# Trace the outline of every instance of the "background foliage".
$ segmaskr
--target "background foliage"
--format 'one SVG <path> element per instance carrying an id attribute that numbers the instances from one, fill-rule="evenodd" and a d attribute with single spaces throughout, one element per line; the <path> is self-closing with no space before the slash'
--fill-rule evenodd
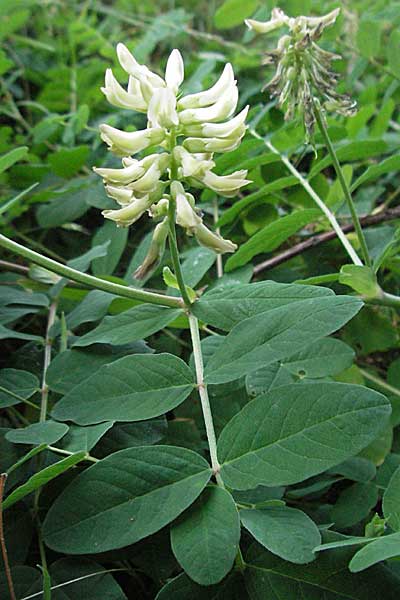
<path id="1" fill-rule="evenodd" d="M 185 94 L 212 85 L 227 61 L 233 63 L 240 90 L 240 108 L 250 102 L 249 130 L 240 148 L 217 159 L 219 174 L 246 167 L 253 182 L 238 198 L 226 200 L 204 191 L 198 201 L 210 225 L 217 221 L 224 235 L 239 244 L 239 250 L 224 262 L 224 276 L 217 277 L 216 254 L 181 237 L 183 268 L 187 285 L 207 293 L 194 310 L 205 326 L 202 342 L 216 428 L 226 481 L 235 494 L 211 485 L 198 497 L 210 478 L 204 431 L 194 383 L 187 319 L 179 309 L 152 306 L 69 283 L 4 252 L 0 266 L 0 334 L 2 341 L 0 380 L 0 471 L 9 471 L 4 502 L 5 531 L 17 598 L 135 598 L 300 598 L 396 598 L 400 589 L 398 561 L 374 564 L 400 555 L 400 359 L 397 309 L 374 304 L 362 305 L 356 297 L 341 300 L 343 294 L 369 295 L 363 280 L 349 288 L 341 267 L 350 261 L 337 239 L 323 236 L 331 227 L 297 179 L 252 131 L 265 136 L 299 169 L 345 227 L 353 244 L 357 246 L 342 192 L 318 132 L 315 151 L 305 144 L 300 122 L 285 123 L 281 112 L 261 89 L 273 70 L 260 65 L 262 52 L 273 47 L 273 36 L 256 38 L 242 26 L 244 17 L 268 18 L 274 3 L 255 0 L 195 1 L 84 1 L 2 0 L 0 7 L 0 182 L 0 221 L 2 233 L 72 267 L 124 285 L 165 290 L 161 266 L 170 265 L 169 253 L 148 281 L 135 281 L 132 275 L 148 250 L 150 225 L 145 219 L 128 231 L 103 220 L 100 210 L 113 205 L 90 167 L 116 164 L 101 142 L 97 127 L 103 122 L 130 130 L 144 127 L 144 116 L 109 107 L 99 89 L 109 65 L 123 78 L 115 53 L 116 42 L 124 41 L 138 60 L 160 71 L 171 48 L 179 47 L 186 61 Z M 340 89 L 356 97 L 360 109 L 354 118 L 328 118 L 329 131 L 351 187 L 380 285 L 391 294 L 400 294 L 398 243 L 400 147 L 400 4 L 394 1 L 322 2 L 318 0 L 288 0 L 279 4 L 289 14 L 322 14 L 340 5 L 342 10 L 336 25 L 326 32 L 323 46 L 344 56 L 335 66 L 341 72 Z M 335 448 L 333 431 L 317 432 L 331 450 L 320 469 L 312 464 L 316 441 L 307 441 L 306 461 L 285 461 L 278 432 L 271 474 L 242 478 L 244 455 L 266 452 L 244 430 L 244 424 L 261 422 L 266 411 L 260 400 L 267 391 L 270 400 L 302 396 L 311 406 L 292 420 L 310 426 L 315 380 L 329 388 L 337 426 L 348 433 L 353 445 Z M 302 287 L 303 302 L 290 312 L 291 357 L 280 350 L 279 324 L 288 314 L 281 288 L 267 287 L 268 309 L 282 310 L 271 316 L 262 300 L 241 304 L 229 285 L 263 281 L 314 283 L 320 288 Z M 47 377 L 53 421 L 37 425 L 46 328 L 52 307 L 57 313 L 48 338 L 52 340 L 52 358 Z M 157 465 L 158 481 L 146 480 L 131 513 L 107 520 L 106 507 L 120 504 L 118 493 L 137 494 L 136 478 L 147 479 L 142 461 Z M 241 509 L 242 547 L 248 567 L 244 584 L 239 567 L 214 587 L 232 567 L 239 538 L 238 504 Z M 235 335 L 247 344 L 252 370 L 235 356 Z M 254 347 L 254 330 L 272 343 L 269 360 Z M 140 522 L 137 540 L 127 534 L 125 517 Z M 374 391 L 385 393 L 392 405 L 391 419 L 383 426 L 387 404 Z M 128 381 L 134 390 L 128 408 L 121 402 Z M 370 390 L 361 394 L 352 384 L 345 395 L 339 383 L 366 385 Z M 345 545 L 364 535 L 379 540 L 363 545 Z M 104 535 L 94 551 L 92 535 L 98 525 Z M 323 543 L 342 547 L 317 554 L 314 549 Z M 227 333 L 245 316 L 248 329 Z M 226 295 L 217 310 L 211 299 L 222 290 Z M 0 572 L 0 597 L 7 598 L 6 580 Z M 49 592 L 50 586 L 81 578 L 78 582 Z M 75 479 L 75 485 L 54 504 L 61 491 Z M 198 523 L 204 539 L 193 536 L 193 523 Z M 128 472 L 135 460 L 144 471 Z M 216 536 L 208 555 L 207 536 Z M 87 469 L 92 457 L 105 459 Z M 48 449 L 49 445 L 65 451 L 65 456 Z M 150 373 L 144 384 L 136 374 Z M 170 498 L 158 483 L 165 480 Z M 246 313 L 237 318 L 238 303 Z M 316 306 L 324 318 L 315 320 Z"/>

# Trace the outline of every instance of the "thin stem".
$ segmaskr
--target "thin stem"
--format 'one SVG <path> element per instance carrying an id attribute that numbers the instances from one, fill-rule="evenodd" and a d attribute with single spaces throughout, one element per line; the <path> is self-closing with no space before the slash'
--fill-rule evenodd
<path id="1" fill-rule="evenodd" d="M 400 397 L 400 389 L 397 388 L 389 384 L 385 381 L 375 375 L 372 374 L 368 371 L 364 369 L 360 369 L 360 373 L 368 380 L 372 382 L 386 391 L 396 396 Z"/>
<path id="2" fill-rule="evenodd" d="M 48 446 L 48 450 L 52 451 L 58 454 L 67 456 L 71 456 L 75 453 L 70 451 L 59 448 L 52 446 Z M 95 463 L 99 462 L 99 459 L 98 459 L 94 457 L 89 454 L 87 454 L 84 459 L 84 460 Z"/>
<path id="3" fill-rule="evenodd" d="M 4 393 L 8 395 L 22 403 L 24 403 L 37 410 L 40 410 L 39 406 L 36 405 L 32 402 L 26 399 L 12 391 L 0 385 L 0 392 Z"/>
<path id="4" fill-rule="evenodd" d="M 318 126 L 332 160 L 338 179 L 343 191 L 353 222 L 365 263 L 368 267 L 372 265 L 365 238 L 353 200 L 348 186 L 332 143 L 326 126 L 325 120 L 318 104 L 314 101 L 314 112 Z"/>
<path id="5" fill-rule="evenodd" d="M 176 214 L 176 202 L 170 189 L 170 197 L 168 205 L 169 242 L 170 250 L 174 271 L 184 304 L 188 307 L 192 304 L 187 292 L 180 263 L 176 232 L 175 224 Z M 170 188 L 172 183 L 177 179 L 178 170 L 176 162 L 174 158 L 174 149 L 176 145 L 176 133 L 174 129 L 171 128 L 169 148 L 171 155 L 170 180 Z"/>
<path id="6" fill-rule="evenodd" d="M 222 256 L 219 252 L 217 255 L 216 261 L 217 273 L 217 277 L 220 278 L 223 276 L 223 267 Z M 213 202 L 213 212 L 214 224 L 218 223 L 219 217 L 219 212 L 218 201 L 217 197 L 214 197 Z M 220 233 L 220 229 L 216 227 L 216 233 L 218 234 Z"/>
<path id="7" fill-rule="evenodd" d="M 169 227 L 169 245 L 174 271 L 182 298 L 186 306 L 190 306 L 191 302 L 185 286 L 181 267 L 179 257 L 179 253 L 177 243 L 175 224 L 175 202 L 171 196 L 169 203 L 168 209 Z"/>
<path id="8" fill-rule="evenodd" d="M 325 215 L 329 221 L 337 236 L 354 264 L 358 265 L 362 265 L 362 262 L 354 249 L 342 230 L 334 215 L 315 191 L 308 182 L 288 159 L 275 148 L 271 142 L 265 139 L 254 130 L 250 128 L 249 133 L 254 137 L 262 141 L 267 148 L 280 157 L 281 160 L 290 172 L 297 178 L 299 182 Z"/>
<path id="9" fill-rule="evenodd" d="M 53 341 L 51 334 L 51 330 L 55 322 L 56 312 L 57 311 L 58 299 L 54 299 L 50 306 L 48 316 L 45 341 L 44 357 L 42 381 L 41 395 L 40 422 L 44 422 L 46 420 L 48 400 L 48 386 L 46 380 L 46 373 L 51 361 L 51 356 Z"/>
<path id="10" fill-rule="evenodd" d="M 182 307 L 182 301 L 180 298 L 154 293 L 132 288 L 101 279 L 91 275 L 81 272 L 42 255 L 10 239 L 3 235 L 0 235 L 0 245 L 12 252 L 19 255 L 44 268 L 57 274 L 92 288 L 99 289 L 113 294 L 148 303 L 171 307 Z"/>
<path id="11" fill-rule="evenodd" d="M 364 298 L 364 301 L 369 302 L 367 303 L 391 307 L 395 308 L 400 309 L 400 297 L 381 290 L 380 296 L 376 298 Z"/>
<path id="12" fill-rule="evenodd" d="M 11 600 L 17 600 L 15 594 L 11 571 L 8 559 L 8 555 L 7 550 L 4 533 L 4 527 L 3 512 L 2 508 L 4 491 L 7 475 L 5 472 L 0 475 L 0 543 L 3 560 L 4 567 L 7 583 Z"/>
<path id="13" fill-rule="evenodd" d="M 193 351 L 193 356 L 195 365 L 197 382 L 204 420 L 209 448 L 212 468 L 218 484 L 224 488 L 220 473 L 220 465 L 218 459 L 216 437 L 208 394 L 207 386 L 204 381 L 204 372 L 203 361 L 200 338 L 198 320 L 193 314 L 189 314 L 189 322 Z"/>

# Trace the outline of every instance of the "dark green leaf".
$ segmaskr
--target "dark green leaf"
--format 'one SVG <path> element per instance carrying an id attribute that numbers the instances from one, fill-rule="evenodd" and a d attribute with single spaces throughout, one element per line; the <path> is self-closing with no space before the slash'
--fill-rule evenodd
<path id="1" fill-rule="evenodd" d="M 249 284 L 232 285 L 227 287 L 216 288 L 205 294 L 194 304 L 192 310 L 199 319 L 220 329 L 229 330 L 234 326 L 245 319 L 287 304 L 310 298 L 325 296 L 332 296 L 333 292 L 327 288 L 314 286 L 278 283 L 273 281 L 267 281 Z"/>
<path id="2" fill-rule="evenodd" d="M 390 405 L 385 397 L 371 389 L 349 384 L 331 383 L 305 383 L 300 386 L 296 385 L 281 386 L 249 402 L 226 426 L 218 441 L 218 454 L 222 467 L 221 473 L 225 484 L 237 489 L 245 489 L 262 484 L 269 486 L 286 485 L 302 481 L 326 470 L 357 453 L 371 442 L 385 425 L 390 414 Z"/>
<path id="3" fill-rule="evenodd" d="M 239 378 L 241 376 L 301 351 L 312 340 L 316 340 L 332 333 L 341 327 L 356 314 L 362 306 L 362 302 L 354 297 L 344 296 L 331 296 L 305 300 L 278 308 L 268 312 L 248 318 L 236 325 L 226 337 L 206 366 L 205 377 L 208 383 L 221 383 Z"/>
<path id="4" fill-rule="evenodd" d="M 271 507 L 261 510 L 250 509 L 239 511 L 242 524 L 254 537 L 260 543 L 273 553 L 290 562 L 300 564 L 309 563 L 315 559 L 314 548 L 321 543 L 321 536 L 316 525 L 303 511 L 289 507 L 284 506 L 280 507 Z"/>
<path id="5" fill-rule="evenodd" d="M 72 389 L 62 400 L 58 402 L 52 412 L 53 417 L 58 420 L 70 420 L 80 425 L 88 425 L 108 421 L 141 421 L 163 414 L 179 405 L 190 393 L 194 388 L 193 373 L 181 359 L 169 354 L 157 355 L 130 355 L 111 363 Z"/>
<path id="6" fill-rule="evenodd" d="M 239 514 L 232 496 L 225 490 L 214 486 L 205 488 L 202 494 L 190 508 L 183 513 L 171 529 L 171 544 L 175 556 L 188 575 L 196 582 L 202 585 L 212 585 L 221 581 L 232 568 L 238 549 L 240 534 Z"/>
<path id="7" fill-rule="evenodd" d="M 56 550 L 72 554 L 94 553 L 121 547 L 131 544 L 157 531 L 173 520 L 195 500 L 210 479 L 212 469 L 200 455 L 186 449 L 169 446 L 152 446 L 126 449 L 111 455 L 88 469 L 74 480 L 61 494 L 48 512 L 43 528 L 44 537 L 48 546 Z M 78 510 L 70 510 L 75 505 Z"/>

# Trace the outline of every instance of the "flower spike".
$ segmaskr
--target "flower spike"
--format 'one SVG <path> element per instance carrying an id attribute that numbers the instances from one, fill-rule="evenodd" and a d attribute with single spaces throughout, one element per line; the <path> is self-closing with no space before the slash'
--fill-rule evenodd
<path id="1" fill-rule="evenodd" d="M 185 183 L 197 188 L 209 188 L 221 196 L 232 197 L 244 186 L 248 184 L 247 171 L 243 170 L 222 176 L 214 173 L 213 152 L 225 152 L 238 147 L 246 131 L 245 121 L 248 113 L 248 106 L 233 117 L 238 101 L 238 90 L 232 67 L 228 62 L 216 83 L 207 90 L 178 98 L 179 90 L 184 78 L 184 64 L 179 50 L 173 50 L 167 61 L 164 78 L 139 63 L 122 43 L 117 45 L 118 60 L 129 77 L 128 88 L 124 89 L 118 82 L 109 68 L 106 72 L 105 85 L 102 90 L 109 102 L 117 107 L 147 113 L 147 129 L 130 132 L 125 132 L 106 124 L 100 126 L 101 136 L 113 153 L 122 158 L 122 168 L 94 168 L 95 172 L 103 178 L 107 193 L 120 206 L 116 210 L 103 210 L 104 217 L 113 220 L 121 227 L 131 226 L 146 212 L 155 219 L 162 219 L 155 229 L 148 255 L 135 276 L 144 278 L 158 261 L 163 251 L 168 230 L 168 204 L 174 201 L 176 222 L 190 236 L 195 236 L 198 242 L 219 253 L 234 252 L 236 245 L 208 229 L 203 223 L 201 212 L 196 209 L 194 197 L 185 189 Z M 161 149 L 139 160 L 131 156 L 156 145 Z M 169 185 L 169 194 L 165 191 Z"/>
<path id="2" fill-rule="evenodd" d="M 290 120 L 297 114 L 303 118 L 308 140 L 312 138 L 315 123 L 314 108 L 315 99 L 321 100 L 325 110 L 332 111 L 347 116 L 355 115 L 356 109 L 356 103 L 347 94 L 339 94 L 335 89 L 338 82 L 338 74 L 333 71 L 331 64 L 334 60 L 341 59 L 339 55 L 328 52 L 319 47 L 317 43 L 325 28 L 334 24 L 340 11 L 339 7 L 322 17 L 311 17 L 301 16 L 294 18 L 289 18 L 279 7 L 272 10 L 271 19 L 265 23 L 249 19 L 245 21 L 247 26 L 256 33 L 265 34 L 282 27 L 288 28 L 289 33 L 282 36 L 278 42 L 277 48 L 267 53 L 263 64 L 276 64 L 276 72 L 274 76 L 263 88 L 269 90 L 270 94 L 278 99 L 278 105 L 285 108 L 285 119 Z"/>

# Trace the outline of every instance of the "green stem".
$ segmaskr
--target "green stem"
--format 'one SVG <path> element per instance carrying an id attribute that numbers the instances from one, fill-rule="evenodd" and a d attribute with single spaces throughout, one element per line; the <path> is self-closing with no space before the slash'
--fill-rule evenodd
<path id="1" fill-rule="evenodd" d="M 325 121 L 317 102 L 314 102 L 314 112 L 318 126 L 332 160 L 338 179 L 343 191 L 349 209 L 365 263 L 368 267 L 372 265 L 368 249 L 365 238 L 349 187 L 348 186 L 327 129 Z"/>
<path id="2" fill-rule="evenodd" d="M 360 373 L 368 380 L 372 382 L 386 391 L 392 394 L 400 397 L 400 389 L 397 388 L 389 384 L 385 381 L 375 375 L 372 374 L 368 371 L 364 369 L 360 369 Z"/>
<path id="3" fill-rule="evenodd" d="M 117 295 L 142 302 L 171 307 L 182 307 L 182 299 L 174 297 L 135 289 L 108 281 L 96 277 L 76 270 L 44 256 L 10 239 L 3 235 L 0 235 L 0 245 L 10 251 L 21 256 L 42 267 L 57 274 L 89 287 L 105 291 Z"/>
<path id="4" fill-rule="evenodd" d="M 24 403 L 37 410 L 40 410 L 39 406 L 17 394 L 14 392 L 0 385 L 0 392 L 4 393 L 19 401 L 19 402 Z"/>
<path id="5" fill-rule="evenodd" d="M 309 183 L 290 161 L 287 157 L 280 152 L 270 141 L 262 137 L 254 128 L 250 128 L 249 133 L 254 137 L 262 141 L 267 148 L 275 154 L 278 155 L 283 163 L 292 174 L 296 177 L 300 184 L 305 190 L 321 210 L 327 218 L 343 246 L 354 264 L 361 266 L 362 262 L 341 228 L 335 216 L 326 205 Z"/>
<path id="6" fill-rule="evenodd" d="M 380 296 L 375 298 L 363 298 L 364 301 L 370 304 L 374 304 L 378 305 L 391 307 L 395 308 L 400 309 L 400 297 L 381 290 Z"/>
<path id="7" fill-rule="evenodd" d="M 58 454 L 67 456 L 71 456 L 75 453 L 70 451 L 59 448 L 52 446 L 48 445 L 48 450 L 52 451 Z M 96 458 L 87 453 L 84 459 L 84 460 L 95 463 L 99 462 L 99 459 Z"/>
<path id="8" fill-rule="evenodd" d="M 168 210 L 169 232 L 169 245 L 174 272 L 184 304 L 188 307 L 192 305 L 185 286 L 181 267 L 179 257 L 179 253 L 177 243 L 175 224 L 175 202 L 171 195 L 169 202 Z"/>
<path id="9" fill-rule="evenodd" d="M 48 316 L 46 331 L 43 367 L 42 377 L 41 400 L 40 415 L 39 422 L 46 422 L 48 399 L 48 393 L 49 391 L 46 379 L 47 371 L 51 361 L 51 357 L 53 341 L 51 334 L 51 330 L 55 322 L 56 314 L 58 304 L 58 300 L 56 297 L 50 305 Z"/>
<path id="10" fill-rule="evenodd" d="M 176 214 L 176 203 L 170 190 L 170 197 L 168 207 L 169 240 L 169 245 L 174 271 L 184 304 L 188 307 L 192 304 L 187 292 L 180 263 L 176 232 L 175 224 Z M 177 180 L 178 172 L 178 168 L 174 156 L 174 149 L 176 145 L 176 131 L 171 128 L 169 147 L 171 159 L 170 178 L 170 188 L 173 181 Z"/>
<path id="11" fill-rule="evenodd" d="M 189 314 L 189 323 L 193 349 L 193 355 L 196 371 L 197 385 L 201 402 L 202 409 L 206 432 L 209 448 L 211 461 L 213 472 L 219 486 L 224 487 L 220 474 L 220 465 L 218 459 L 216 437 L 209 399 L 207 385 L 204 381 L 204 372 L 203 361 L 200 338 L 198 320 L 193 314 Z"/>

